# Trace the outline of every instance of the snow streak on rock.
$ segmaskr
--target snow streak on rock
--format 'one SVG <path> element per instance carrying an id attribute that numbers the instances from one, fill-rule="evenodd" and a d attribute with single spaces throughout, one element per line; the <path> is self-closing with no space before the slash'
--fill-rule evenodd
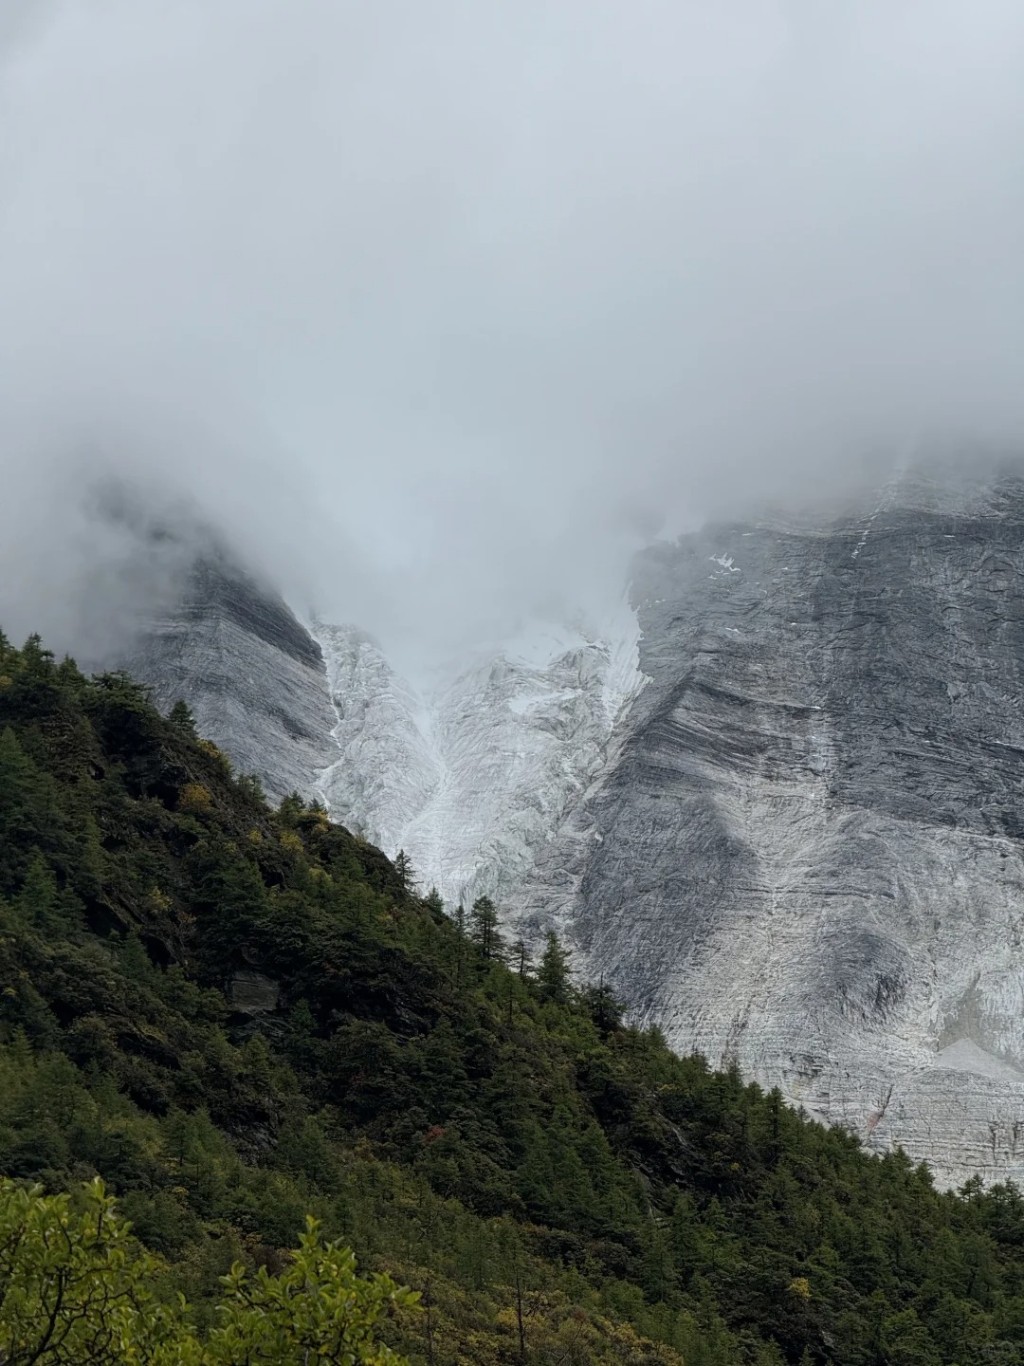
<path id="1" fill-rule="evenodd" d="M 395 672 L 374 640 L 353 627 L 315 624 L 312 630 L 323 652 L 337 719 L 333 731 L 340 757 L 320 774 L 319 788 L 333 816 L 392 854 L 402 847 L 411 858 L 424 888 L 435 884 L 448 901 L 469 900 L 484 892 L 506 899 L 518 893 L 540 849 L 550 840 L 604 763 L 617 723 L 644 681 L 638 669 L 638 630 L 635 616 L 625 603 L 601 631 L 538 626 L 437 674 L 418 690 Z"/>

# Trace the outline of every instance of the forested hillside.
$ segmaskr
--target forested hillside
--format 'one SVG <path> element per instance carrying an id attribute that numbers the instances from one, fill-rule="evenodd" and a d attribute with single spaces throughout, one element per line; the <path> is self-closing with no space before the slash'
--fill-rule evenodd
<path id="1" fill-rule="evenodd" d="M 280 1272 L 310 1212 L 354 1250 L 364 1271 L 384 1271 L 421 1292 L 421 1311 L 390 1318 L 383 1336 L 415 1363 L 577 1363 L 916 1366 L 1024 1362 L 1024 1203 L 1012 1187 L 942 1195 L 902 1156 L 866 1158 L 851 1135 L 813 1125 L 739 1078 L 672 1055 L 657 1035 L 626 1027 L 608 992 L 571 983 L 556 941 L 534 969 L 501 938 L 500 914 L 484 903 L 461 918 L 415 888 L 414 876 L 295 798 L 271 811 L 258 788 L 197 735 L 184 706 L 163 719 L 136 684 L 119 675 L 88 679 L 32 641 L 18 651 L 0 638 L 0 1174 L 59 1192 L 100 1174 L 144 1243 L 165 1263 L 158 1294 L 180 1287 L 194 1304 L 202 1331 L 232 1261 Z"/>

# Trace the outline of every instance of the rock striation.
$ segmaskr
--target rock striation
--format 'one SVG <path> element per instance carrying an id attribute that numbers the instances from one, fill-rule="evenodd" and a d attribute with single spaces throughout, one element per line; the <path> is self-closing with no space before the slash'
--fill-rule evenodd
<path id="1" fill-rule="evenodd" d="M 436 882 L 449 902 L 490 891 L 525 935 L 553 924 L 566 934 L 581 974 L 611 982 L 639 1020 L 660 1026 L 674 1047 L 739 1069 L 829 1123 L 848 1126 L 876 1151 L 900 1145 L 949 1185 L 971 1176 L 1024 1178 L 1024 482 L 988 475 L 974 483 L 905 474 L 860 511 L 719 525 L 641 554 L 634 567 L 631 606 L 603 631 L 538 630 L 480 651 L 414 685 L 400 677 L 374 639 L 351 626 L 301 625 L 277 596 L 217 549 L 206 545 L 118 661 L 152 684 L 161 704 L 188 699 L 201 727 L 276 797 L 294 789 L 324 797 L 334 816 L 392 854 L 404 846 L 426 887 Z"/>
<path id="2" fill-rule="evenodd" d="M 324 653 L 337 720 L 333 732 L 339 758 L 320 776 L 319 789 L 333 816 L 392 854 L 404 848 L 425 888 L 434 884 L 452 904 L 486 893 L 507 901 L 523 889 L 536 858 L 609 760 L 617 725 L 643 677 L 637 671 L 636 617 L 624 608 L 599 631 L 537 625 L 521 639 L 501 642 L 438 670 L 414 687 L 394 671 L 376 641 L 355 628 L 318 625 L 313 628 Z"/>
<path id="3" fill-rule="evenodd" d="M 589 976 L 603 973 L 643 1021 L 660 1025 L 675 1049 L 703 1052 L 715 1066 L 731 1063 L 827 1122 L 850 1126 L 875 1150 L 900 1144 L 948 1185 L 971 1174 L 1024 1179 L 1024 484 L 1011 478 L 968 492 L 906 479 L 865 514 L 804 527 L 777 522 L 716 527 L 645 553 L 635 566 L 634 599 L 641 625 L 640 666 L 648 680 L 624 721 L 617 759 L 543 852 L 524 903 L 565 927 Z"/>
<path id="4" fill-rule="evenodd" d="M 279 596 L 215 544 L 207 544 L 183 569 L 175 590 L 118 651 L 114 662 L 151 686 L 155 703 L 165 709 L 181 698 L 192 707 L 198 730 L 223 748 L 239 772 L 258 775 L 269 797 L 277 800 L 295 790 L 308 796 L 314 791 L 319 770 L 334 756 L 331 729 L 334 723 L 321 649 Z"/>

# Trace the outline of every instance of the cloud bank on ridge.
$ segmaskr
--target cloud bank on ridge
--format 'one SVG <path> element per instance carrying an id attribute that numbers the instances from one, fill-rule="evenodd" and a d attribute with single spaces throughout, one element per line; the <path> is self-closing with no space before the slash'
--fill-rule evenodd
<path id="1" fill-rule="evenodd" d="M 160 500 L 189 496 L 284 587 L 293 601 L 417 645 L 610 592 L 630 547 L 653 535 L 767 496 L 780 501 L 844 486 L 865 462 L 934 440 L 1024 447 L 1024 178 L 1024 9 L 1014 0 L 839 0 L 740 0 L 729 6 L 690 1 L 384 0 L 95 0 L 7 1 L 0 26 L 0 621 L 75 644 L 74 586 L 97 556 L 119 560 L 81 500 L 96 476 L 127 475 Z"/>

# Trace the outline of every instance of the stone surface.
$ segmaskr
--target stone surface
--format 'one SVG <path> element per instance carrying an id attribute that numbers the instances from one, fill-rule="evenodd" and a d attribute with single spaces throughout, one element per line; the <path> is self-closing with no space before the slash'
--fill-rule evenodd
<path id="1" fill-rule="evenodd" d="M 163 607 L 123 662 L 153 684 L 163 705 L 185 696 L 203 729 L 277 796 L 293 788 L 325 796 L 333 815 L 391 852 L 406 847 L 425 885 L 436 882 L 450 901 L 492 891 L 525 932 L 560 925 L 585 976 L 605 975 L 641 1020 L 660 1025 L 674 1046 L 741 1069 L 826 1121 L 850 1126 L 874 1150 L 900 1143 L 948 1184 L 972 1175 L 1024 1177 L 1024 485 L 1012 479 L 963 482 L 904 476 L 860 512 L 717 527 L 643 553 L 635 567 L 632 611 L 605 633 L 556 632 L 483 650 L 415 689 L 399 677 L 372 639 L 351 627 L 314 626 L 315 641 L 272 593 L 218 555 L 200 555 L 172 606 Z"/>
<path id="2" fill-rule="evenodd" d="M 254 969 L 239 969 L 233 974 L 230 984 L 230 998 L 233 1009 L 240 1014 L 252 1016 L 271 1013 L 277 1009 L 280 998 L 280 984 Z"/>
<path id="3" fill-rule="evenodd" d="M 637 564 L 634 591 L 642 629 L 640 666 L 649 679 L 626 720 L 619 758 L 545 851 L 523 903 L 567 929 L 588 975 L 603 973 L 642 1020 L 660 1025 L 675 1049 L 704 1052 L 715 1065 L 731 1062 L 819 1118 L 849 1126 L 876 1150 L 899 1143 L 949 1184 L 974 1173 L 1024 1178 L 1024 489 L 1014 480 L 967 495 L 906 481 L 866 514 L 825 526 L 723 526 L 646 553 Z"/>
<path id="4" fill-rule="evenodd" d="M 178 592 L 120 649 L 115 662 L 152 687 L 155 703 L 165 710 L 182 698 L 191 705 L 199 732 L 224 748 L 238 772 L 258 775 L 271 799 L 279 799 L 296 789 L 307 796 L 314 790 L 318 771 L 334 756 L 330 731 L 334 723 L 323 660 L 318 645 L 274 591 L 250 575 L 225 553 L 210 545 L 185 569 Z"/>
<path id="5" fill-rule="evenodd" d="M 452 904 L 486 893 L 505 900 L 520 891 L 538 854 L 607 762 L 617 723 L 640 683 L 635 616 L 625 607 L 599 631 L 537 626 L 520 640 L 503 642 L 439 671 L 417 690 L 396 674 L 374 640 L 352 627 L 314 627 L 325 656 L 337 718 L 333 733 L 340 756 L 320 777 L 319 788 L 334 818 L 358 831 L 393 856 L 401 848 L 407 852 L 424 888 L 435 885 Z"/>

